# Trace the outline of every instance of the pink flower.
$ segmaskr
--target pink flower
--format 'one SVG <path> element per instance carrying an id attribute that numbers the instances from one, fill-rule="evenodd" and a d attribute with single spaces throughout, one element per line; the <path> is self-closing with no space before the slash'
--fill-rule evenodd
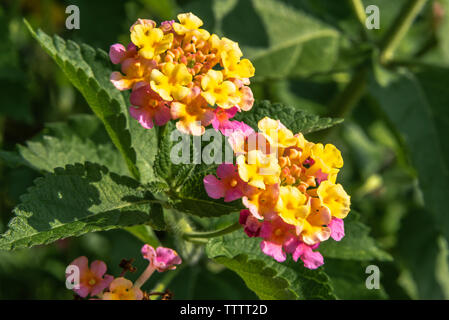
<path id="1" fill-rule="evenodd" d="M 203 180 L 206 191 L 211 198 L 215 199 L 224 198 L 224 202 L 230 202 L 236 200 L 240 198 L 244 195 L 244 191 L 246 187 L 246 183 L 242 180 L 239 175 L 236 167 L 232 164 L 220 164 L 217 169 L 217 173 L 218 179 L 213 175 L 207 175 Z"/>
<path id="2" fill-rule="evenodd" d="M 252 215 L 248 209 L 242 209 L 240 213 L 239 222 L 243 227 L 244 225 L 244 232 L 250 237 L 258 237 L 262 223 L 256 218 Z"/>
<path id="3" fill-rule="evenodd" d="M 233 122 L 228 120 L 234 117 L 238 110 L 238 108 L 237 107 L 233 107 L 229 109 L 223 109 L 219 107 L 217 107 L 214 111 L 214 118 L 212 121 L 212 125 L 213 127 L 216 131 L 220 131 L 223 135 L 227 136 L 233 132 L 234 130 L 234 126 Z"/>
<path id="4" fill-rule="evenodd" d="M 141 251 L 144 258 L 150 261 L 150 266 L 154 268 L 159 272 L 163 272 L 168 270 L 172 270 L 176 269 L 176 265 L 182 264 L 182 260 L 175 250 L 168 248 L 163 247 L 159 247 L 155 250 L 151 245 L 146 244 L 142 247 Z"/>
<path id="5" fill-rule="evenodd" d="M 161 99 L 158 94 L 151 89 L 150 86 L 143 83 L 140 83 L 135 86 L 135 90 L 131 93 L 130 100 L 133 105 L 138 106 L 140 108 L 130 107 L 129 109 L 131 116 L 138 121 L 144 128 L 149 129 L 154 128 L 153 119 L 156 125 L 161 126 L 168 122 L 171 117 L 169 108 L 166 102 Z"/>
<path id="6" fill-rule="evenodd" d="M 272 257 L 279 262 L 282 262 L 286 260 L 286 253 L 283 249 L 294 239 L 294 235 L 295 229 L 294 227 L 286 223 L 279 217 L 275 217 L 270 221 L 263 221 L 260 231 L 260 236 L 265 240 L 260 243 L 262 252 L 267 255 Z"/>
<path id="7" fill-rule="evenodd" d="M 241 154 L 245 153 L 245 142 L 249 136 L 255 133 L 253 129 L 249 126 L 243 122 L 232 121 L 232 129 L 230 133 L 226 132 L 226 136 L 228 136 L 228 141 L 237 157 L 240 153 Z"/>
<path id="8" fill-rule="evenodd" d="M 102 261 L 97 260 L 92 262 L 89 269 L 88 264 L 88 260 L 86 256 L 81 256 L 73 261 L 70 265 L 78 267 L 80 279 L 79 280 L 79 289 L 73 289 L 80 297 L 85 298 L 90 294 L 91 296 L 95 296 L 99 294 L 105 290 L 113 280 L 113 276 L 109 275 L 105 275 L 107 268 L 106 264 Z M 72 274 L 66 274 L 66 277 L 68 277 Z"/>
<path id="9" fill-rule="evenodd" d="M 319 267 L 324 264 L 323 256 L 318 252 L 312 251 L 319 246 L 319 243 L 312 246 L 310 246 L 296 239 L 291 239 L 285 246 L 286 252 L 292 253 L 292 257 L 295 262 L 300 258 L 303 262 L 305 267 L 309 269 L 315 269 Z"/>
<path id="10" fill-rule="evenodd" d="M 126 59 L 132 57 L 137 53 L 137 49 L 135 45 L 131 43 L 129 44 L 127 48 L 126 48 L 121 44 L 118 43 L 111 46 L 109 51 L 109 55 L 110 59 L 113 64 L 117 64 L 121 63 Z"/>
<path id="11" fill-rule="evenodd" d="M 331 233 L 330 237 L 332 237 L 335 241 L 339 241 L 345 236 L 344 225 L 344 221 L 341 219 L 333 217 L 331 221 L 328 225 L 331 231 Z"/>

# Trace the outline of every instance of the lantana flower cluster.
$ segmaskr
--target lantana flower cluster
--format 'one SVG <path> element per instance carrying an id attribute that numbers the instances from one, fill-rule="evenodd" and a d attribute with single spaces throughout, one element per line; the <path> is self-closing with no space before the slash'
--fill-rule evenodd
<path id="1" fill-rule="evenodd" d="M 74 274 L 71 272 L 66 273 L 67 280 L 75 280 L 73 291 L 81 298 L 85 298 L 89 296 L 93 299 L 108 300 L 142 300 L 149 296 L 141 290 L 141 286 L 146 282 L 155 271 L 162 272 L 176 269 L 176 265 L 182 264 L 182 260 L 176 251 L 169 248 L 161 247 L 155 249 L 146 243 L 141 250 L 143 258 L 149 261 L 148 266 L 140 276 L 134 283 L 122 276 L 128 271 L 134 270 L 129 261 L 124 260 L 128 265 L 123 266 L 124 270 L 120 276 L 115 278 L 111 275 L 106 274 L 107 266 L 103 261 L 97 260 L 92 262 L 89 266 L 87 257 L 83 256 L 76 258 L 70 265 L 72 271 L 74 266 L 78 271 L 79 279 L 73 279 Z"/>
<path id="2" fill-rule="evenodd" d="M 300 258 L 308 269 L 314 269 L 324 264 L 322 255 L 316 250 L 322 242 L 332 238 L 339 242 L 344 236 L 344 219 L 350 211 L 350 198 L 341 185 L 336 183 L 338 173 L 343 164 L 341 153 L 334 145 L 308 142 L 301 133 L 294 134 L 279 121 L 266 117 L 258 122 L 259 133 L 245 125 L 230 135 L 229 140 L 236 154 L 236 164 L 222 164 L 218 166 L 217 177 L 209 175 L 204 178 L 205 189 L 210 197 L 215 199 L 224 198 L 225 202 L 233 201 L 241 198 L 246 209 L 241 211 L 239 220 L 248 236 L 263 238 L 260 247 L 263 252 L 280 262 L 285 261 L 288 252 L 296 262 Z"/>
<path id="3" fill-rule="evenodd" d="M 131 41 L 126 48 L 120 44 L 111 45 L 109 54 L 112 62 L 121 65 L 121 72 L 112 72 L 110 79 L 118 90 L 132 90 L 130 101 L 132 105 L 129 110 L 132 117 L 136 119 L 144 128 L 151 129 L 155 125 L 160 126 L 172 119 L 177 121 L 176 126 L 179 131 L 187 134 L 200 135 L 205 132 L 205 126 L 212 124 L 215 129 L 225 132 L 238 122 L 229 121 L 237 112 L 250 110 L 254 101 L 249 79 L 254 75 L 254 67 L 248 59 L 242 59 L 243 54 L 237 43 L 225 37 L 221 38 L 201 28 L 204 22 L 192 13 L 178 14 L 178 21 L 164 21 L 158 27 L 153 20 L 139 19 L 130 27 Z"/>

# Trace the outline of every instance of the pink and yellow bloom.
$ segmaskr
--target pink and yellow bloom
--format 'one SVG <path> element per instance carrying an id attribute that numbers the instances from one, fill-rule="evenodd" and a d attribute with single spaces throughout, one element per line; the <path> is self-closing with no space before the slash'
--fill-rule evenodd
<path id="1" fill-rule="evenodd" d="M 248 86 L 250 77 L 254 76 L 254 68 L 248 59 L 241 59 L 242 53 L 237 43 L 225 38 L 220 38 L 200 28 L 203 24 L 200 18 L 191 13 L 178 14 L 178 21 L 163 21 L 159 27 L 153 20 L 139 19 L 130 28 L 131 44 L 126 48 L 120 44 L 113 44 L 110 49 L 110 59 L 115 64 L 121 64 L 121 72 L 116 71 L 111 74 L 110 81 L 120 90 L 137 90 L 148 85 L 152 91 L 147 90 L 139 92 L 148 94 L 149 101 L 145 104 L 153 107 L 130 108 L 131 115 L 145 128 L 152 128 L 153 124 L 160 125 L 166 124 L 168 115 L 177 122 L 177 129 L 185 133 L 195 135 L 202 135 L 205 131 L 204 127 L 214 122 L 214 127 L 221 131 L 230 129 L 230 122 L 221 119 L 221 115 L 214 116 L 214 109 L 233 109 L 232 113 L 250 110 L 254 102 L 253 94 Z M 161 107 L 162 111 L 154 110 L 156 105 Z M 151 93 L 157 93 L 157 97 Z"/>
<path id="2" fill-rule="evenodd" d="M 113 280 L 109 286 L 109 291 L 103 294 L 102 300 L 142 300 L 143 296 L 143 292 L 139 288 L 133 287 L 133 283 L 129 280 L 122 277 L 120 277 Z"/>
<path id="3" fill-rule="evenodd" d="M 94 261 L 88 267 L 88 260 L 86 256 L 81 256 L 73 261 L 70 265 L 78 268 L 79 272 L 79 288 L 74 288 L 75 293 L 84 298 L 89 295 L 93 297 L 98 295 L 102 293 L 104 289 L 108 287 L 113 280 L 113 276 L 105 274 L 107 269 L 106 264 L 102 261 L 98 260 Z M 70 276 L 67 273 L 66 276 Z"/>
<path id="4" fill-rule="evenodd" d="M 261 247 L 263 252 L 280 262 L 285 261 L 287 254 L 291 254 L 295 261 L 301 259 L 307 268 L 314 269 L 323 264 L 323 256 L 316 250 L 320 244 L 330 238 L 339 241 L 344 237 L 344 219 L 350 211 L 350 198 L 341 185 L 336 183 L 337 175 L 344 163 L 339 150 L 331 144 L 323 145 L 307 141 L 301 133 L 294 134 L 279 121 L 264 117 L 258 122 L 259 133 L 246 126 L 229 136 L 229 141 L 236 155 L 238 178 L 234 172 L 227 174 L 234 179 L 239 178 L 253 189 L 242 189 L 242 203 L 247 209 L 241 211 L 240 222 L 248 236 L 262 238 Z M 222 46 L 221 50 L 229 50 L 233 43 L 215 42 L 216 47 Z M 205 181 L 206 191 L 210 186 L 210 176 Z M 221 190 L 220 194 L 210 195 L 216 198 L 224 192 L 217 187 L 213 190 Z M 226 173 L 221 179 L 226 180 Z M 213 180 L 216 186 L 217 181 Z"/>

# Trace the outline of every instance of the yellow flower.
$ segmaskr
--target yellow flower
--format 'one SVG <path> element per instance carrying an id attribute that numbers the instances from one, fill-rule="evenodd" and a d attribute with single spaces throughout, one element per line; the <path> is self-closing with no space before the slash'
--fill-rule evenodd
<path id="1" fill-rule="evenodd" d="M 103 295 L 103 300 L 142 300 L 143 294 L 141 290 L 137 288 L 133 288 L 133 283 L 129 280 L 121 277 L 113 280 L 109 287 L 109 292 L 105 292 Z"/>
<path id="2" fill-rule="evenodd" d="M 205 130 L 205 126 L 209 125 L 214 117 L 214 112 L 209 108 L 202 106 L 197 103 L 188 103 L 186 104 L 177 102 L 173 102 L 171 106 L 171 114 L 173 119 L 180 119 L 176 124 L 177 129 L 182 132 L 187 134 L 191 134 L 197 136 L 204 134 Z"/>
<path id="3" fill-rule="evenodd" d="M 199 28 L 203 25 L 203 21 L 198 17 L 192 13 L 184 13 L 177 16 L 180 23 L 173 23 L 173 28 L 176 33 L 180 35 L 188 34 L 188 40 L 193 36 L 199 39 L 204 40 L 208 40 L 210 36 L 209 32 L 205 30 Z"/>
<path id="4" fill-rule="evenodd" d="M 323 181 L 318 188 L 317 192 L 318 198 L 322 201 L 323 205 L 329 208 L 331 215 L 335 217 L 340 219 L 344 219 L 348 214 L 350 210 L 350 197 L 343 188 L 341 184 L 334 184 L 329 181 Z"/>
<path id="5" fill-rule="evenodd" d="M 302 193 L 298 188 L 290 186 L 282 186 L 280 189 L 280 193 L 279 200 L 276 206 L 276 210 L 279 212 L 279 216 L 287 223 L 296 227 L 297 231 L 301 231 L 305 220 L 310 211 L 310 205 L 308 202 L 307 196 Z"/>
<path id="6" fill-rule="evenodd" d="M 302 241 L 309 245 L 311 245 L 327 240 L 330 236 L 331 230 L 327 226 L 330 222 L 332 218 L 329 208 L 323 205 L 320 199 L 316 198 L 311 198 L 311 209 L 309 214 L 305 220 L 303 224 L 303 228 L 301 233 Z"/>
<path id="7" fill-rule="evenodd" d="M 255 69 L 251 62 L 247 59 L 241 59 L 236 55 L 235 51 L 226 51 L 221 54 L 224 69 L 224 73 L 227 78 L 248 78 L 253 77 L 255 73 Z"/>
<path id="8" fill-rule="evenodd" d="M 272 154 L 266 155 L 259 150 L 250 150 L 247 154 L 247 159 L 245 155 L 241 155 L 237 157 L 238 171 L 241 179 L 250 185 L 261 189 L 265 189 L 265 184 L 275 184 L 280 182 L 280 167 L 276 155 Z"/>
<path id="9" fill-rule="evenodd" d="M 275 207 L 279 197 L 279 184 L 272 185 L 268 185 L 265 190 L 261 190 L 254 188 L 254 190 L 250 189 L 245 195 L 242 200 L 243 204 L 247 207 L 254 216 L 259 219 L 269 218 L 276 213 Z"/>
<path id="10" fill-rule="evenodd" d="M 274 120 L 266 117 L 258 122 L 258 127 L 269 143 L 274 147 L 286 148 L 297 145 L 297 139 L 290 130 L 283 126 L 279 120 Z"/>
<path id="11" fill-rule="evenodd" d="M 201 85 L 203 90 L 202 95 L 207 102 L 212 106 L 217 105 L 224 109 L 228 109 L 234 106 L 240 102 L 240 99 L 237 87 L 230 81 L 223 81 L 223 75 L 221 71 L 209 70 L 207 74 L 203 77 L 201 81 Z"/>
<path id="12" fill-rule="evenodd" d="M 173 34 L 169 33 L 165 35 L 162 30 L 153 26 L 153 24 L 148 23 L 146 24 L 137 24 L 132 28 L 131 35 L 131 39 L 134 44 L 139 48 L 139 55 L 146 59 L 152 59 L 156 56 L 164 52 L 170 48 L 172 44 L 173 40 Z"/>
<path id="13" fill-rule="evenodd" d="M 225 37 L 224 37 L 220 39 L 217 35 L 213 34 L 212 34 L 209 39 L 210 44 L 213 49 L 217 50 L 217 54 L 221 57 L 222 53 L 226 52 L 231 53 L 238 58 L 239 58 L 244 55 L 243 54 L 237 42 L 231 40 Z"/>
<path id="14" fill-rule="evenodd" d="M 304 163 L 309 157 L 311 160 L 311 162 L 304 173 L 305 176 L 315 176 L 320 169 L 323 174 L 329 175 L 328 176 L 327 180 L 335 184 L 339 170 L 343 165 L 343 160 L 340 152 L 333 144 L 328 144 L 324 145 L 320 143 L 316 144 L 310 142 L 306 143 L 301 156 L 301 161 Z"/>
<path id="15" fill-rule="evenodd" d="M 168 101 L 177 100 L 181 100 L 189 94 L 190 89 L 185 86 L 190 84 L 192 80 L 192 75 L 188 71 L 186 65 L 182 64 L 176 64 L 168 62 L 162 66 L 161 71 L 154 69 L 152 70 L 150 80 L 151 78 L 150 84 L 152 89 L 160 95 L 164 100 Z"/>

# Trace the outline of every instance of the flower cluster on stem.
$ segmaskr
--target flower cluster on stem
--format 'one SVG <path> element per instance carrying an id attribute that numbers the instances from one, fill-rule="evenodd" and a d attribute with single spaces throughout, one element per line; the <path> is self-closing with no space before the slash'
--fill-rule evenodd
<path id="1" fill-rule="evenodd" d="M 74 260 L 69 266 L 78 270 L 79 278 L 73 289 L 76 294 L 81 298 L 85 298 L 89 296 L 93 299 L 110 300 L 141 300 L 146 296 L 152 295 L 144 293 L 141 289 L 142 285 L 148 281 L 154 271 L 163 272 L 176 269 L 176 265 L 182 264 L 182 260 L 176 252 L 170 248 L 160 247 L 154 249 L 151 245 L 145 244 L 141 251 L 143 258 L 149 261 L 148 266 L 134 283 L 123 276 L 127 270 L 136 270 L 131 266 L 129 261 L 125 260 L 127 267 L 123 271 L 120 276 L 115 278 L 111 275 L 106 275 L 107 266 L 103 261 L 95 260 L 89 267 L 87 257 L 82 256 Z M 67 278 L 72 277 L 73 273 L 66 273 Z"/>
<path id="2" fill-rule="evenodd" d="M 266 117 L 258 122 L 259 133 L 246 127 L 231 134 L 229 140 L 236 154 L 236 164 L 222 164 L 218 166 L 217 177 L 209 175 L 204 178 L 205 189 L 210 197 L 215 199 L 224 198 L 225 202 L 241 199 L 246 209 L 241 211 L 239 220 L 248 236 L 262 238 L 260 246 L 263 252 L 280 262 L 285 261 L 288 252 L 296 262 L 300 258 L 307 268 L 315 269 L 324 263 L 322 255 L 317 250 L 321 242 L 332 238 L 339 242 L 344 236 L 344 219 L 350 211 L 350 198 L 341 185 L 336 183 L 338 173 L 343 164 L 340 151 L 332 144 L 324 145 L 307 141 L 301 133 L 294 134 L 279 121 Z"/>
<path id="3" fill-rule="evenodd" d="M 126 48 L 121 44 L 115 44 L 110 47 L 109 57 L 113 63 L 121 65 L 121 72 L 112 72 L 110 79 L 118 90 L 132 90 L 130 101 L 132 105 L 129 109 L 130 113 L 144 128 L 151 129 L 155 125 L 160 126 L 172 119 L 177 120 L 176 126 L 181 132 L 194 135 L 202 135 L 205 131 L 205 126 L 212 124 L 215 129 L 224 132 L 239 123 L 230 120 L 238 112 L 251 110 L 254 100 L 249 79 L 254 76 L 255 69 L 249 59 L 242 59 L 243 54 L 237 43 L 227 38 L 221 38 L 201 28 L 204 22 L 192 13 L 178 14 L 178 21 L 164 21 L 158 27 L 153 20 L 139 19 L 129 28 L 131 41 Z"/>

